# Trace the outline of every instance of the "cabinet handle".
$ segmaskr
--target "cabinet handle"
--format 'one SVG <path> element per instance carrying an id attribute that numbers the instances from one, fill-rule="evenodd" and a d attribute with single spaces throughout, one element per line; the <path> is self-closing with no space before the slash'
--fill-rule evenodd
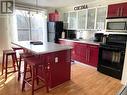
<path id="1" fill-rule="evenodd" d="M 120 16 L 123 16 L 123 8 L 121 8 L 120 12 Z"/>
<path id="2" fill-rule="evenodd" d="M 86 62 L 87 60 L 87 50 L 86 52 Z"/>
<path id="3" fill-rule="evenodd" d="M 90 49 L 88 52 L 88 63 L 90 59 Z"/>
<path id="4" fill-rule="evenodd" d="M 89 46 L 92 48 L 97 48 L 97 46 Z"/>
<path id="5" fill-rule="evenodd" d="M 120 8 L 118 8 L 117 12 L 117 16 L 120 16 Z"/>

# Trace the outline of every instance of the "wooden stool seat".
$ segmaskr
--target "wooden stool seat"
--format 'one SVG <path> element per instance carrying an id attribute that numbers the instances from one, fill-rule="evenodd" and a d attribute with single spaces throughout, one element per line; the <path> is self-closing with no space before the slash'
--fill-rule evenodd
<path id="1" fill-rule="evenodd" d="M 14 71 L 15 72 L 16 71 L 15 62 L 17 63 L 17 67 L 18 67 L 18 63 L 16 55 L 16 52 L 12 50 L 3 50 L 3 54 L 2 67 L 2 76 L 5 69 L 5 80 L 7 80 L 7 74 L 11 72 L 9 72 L 7 71 L 8 67 L 8 56 L 12 56 L 13 65 Z M 6 59 L 6 60 L 5 61 L 5 59 Z"/>
<path id="2" fill-rule="evenodd" d="M 7 55 L 11 55 L 17 53 L 15 51 L 11 50 L 3 50 L 3 53 Z"/>
<path id="3" fill-rule="evenodd" d="M 48 67 L 44 67 L 46 66 L 42 63 L 44 62 L 42 61 L 37 57 L 31 57 L 23 59 L 25 60 L 24 69 L 24 74 L 22 87 L 22 91 L 23 91 L 25 87 L 25 83 L 28 83 L 31 87 L 32 85 L 32 89 L 31 92 L 32 90 L 32 95 L 34 95 L 34 91 L 35 91 L 43 87 L 46 87 L 46 91 L 49 92 L 48 77 L 49 74 L 46 73 L 49 73 L 45 70 L 48 70 L 46 68 Z M 26 71 L 27 65 L 30 65 L 31 66 L 32 76 L 30 81 L 30 78 L 26 78 Z M 43 83 L 44 84 L 40 87 L 35 89 L 35 83 L 34 82 L 36 80 L 38 85 L 40 79 Z M 38 72 L 38 69 L 41 69 L 41 72 Z M 32 84 L 31 84 L 28 82 L 32 81 Z M 42 75 L 38 74 L 41 73 Z M 43 75 L 43 77 L 41 76 Z"/>
<path id="4" fill-rule="evenodd" d="M 12 47 L 12 48 L 14 51 L 19 50 L 23 50 L 23 48 L 15 46 Z"/>

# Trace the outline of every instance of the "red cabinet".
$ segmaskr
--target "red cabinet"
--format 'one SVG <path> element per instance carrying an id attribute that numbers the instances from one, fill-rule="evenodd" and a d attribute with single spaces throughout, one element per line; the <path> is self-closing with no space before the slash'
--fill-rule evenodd
<path id="1" fill-rule="evenodd" d="M 99 48 L 97 45 L 89 45 L 89 51 L 90 49 L 88 57 L 89 55 L 88 59 L 89 57 L 89 64 L 95 67 L 97 67 L 98 62 L 98 58 Z"/>
<path id="2" fill-rule="evenodd" d="M 71 65 L 71 57 L 70 59 L 71 55 L 71 51 L 69 50 L 62 50 L 64 51 L 59 51 L 51 53 L 45 54 L 43 57 L 42 55 L 43 59 L 45 55 L 46 60 L 45 61 L 49 66 L 50 70 L 50 74 L 49 81 L 50 79 L 49 83 L 51 89 L 52 88 L 60 84 L 65 82 L 66 81 L 70 80 Z"/>
<path id="3" fill-rule="evenodd" d="M 99 49 L 98 45 L 87 44 L 83 43 L 75 43 L 74 46 L 75 55 L 74 59 L 78 61 L 92 66 L 96 67 L 98 63 L 98 55 Z"/>
<path id="4" fill-rule="evenodd" d="M 64 40 L 60 40 L 60 44 L 67 45 L 69 45 L 73 47 L 71 54 L 72 55 L 72 59 L 73 59 L 80 62 L 90 65 L 96 67 L 98 63 L 98 55 L 99 49 L 98 45 L 95 45 L 83 43 L 70 41 Z"/>
<path id="5" fill-rule="evenodd" d="M 74 52 L 75 52 L 74 56 L 74 60 L 81 61 L 79 62 L 86 63 L 87 59 L 86 61 L 87 53 L 87 49 L 88 51 L 87 46 L 88 45 L 81 43 L 75 42 L 74 45 Z"/>
<path id="6" fill-rule="evenodd" d="M 117 17 L 118 18 L 123 17 L 127 17 L 127 11 L 126 13 L 127 7 L 127 3 L 122 3 L 118 4 L 113 4 L 108 6 L 108 9 L 107 18 L 113 18 Z"/>

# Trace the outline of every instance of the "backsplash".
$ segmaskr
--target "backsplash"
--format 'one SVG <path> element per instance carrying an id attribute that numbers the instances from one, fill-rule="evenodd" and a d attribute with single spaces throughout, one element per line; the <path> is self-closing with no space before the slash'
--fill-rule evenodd
<path id="1" fill-rule="evenodd" d="M 79 38 L 86 39 L 94 39 L 94 33 L 98 32 L 94 30 L 89 30 L 91 31 L 77 31 L 76 38 L 79 39 Z"/>

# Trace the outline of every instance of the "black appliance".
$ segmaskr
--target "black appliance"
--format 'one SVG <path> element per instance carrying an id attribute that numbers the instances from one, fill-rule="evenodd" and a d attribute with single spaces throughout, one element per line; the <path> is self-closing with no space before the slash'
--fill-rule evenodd
<path id="1" fill-rule="evenodd" d="M 114 34 L 110 34 L 106 39 L 106 43 L 100 44 L 99 51 L 99 58 L 97 70 L 100 72 L 108 75 L 118 79 L 121 79 L 123 67 L 124 60 L 125 54 L 126 43 L 127 39 L 127 35 Z"/>
<path id="2" fill-rule="evenodd" d="M 94 36 L 94 41 L 97 42 L 102 42 L 103 40 L 103 38 L 104 34 L 102 33 L 95 33 Z"/>
<path id="3" fill-rule="evenodd" d="M 124 19 L 107 19 L 106 22 L 106 31 L 113 32 L 113 31 L 116 32 L 116 31 L 123 32 L 127 32 L 127 19 L 123 18 Z"/>
<path id="4" fill-rule="evenodd" d="M 64 30 L 65 34 L 65 38 L 68 39 L 76 39 L 76 30 Z"/>
<path id="5" fill-rule="evenodd" d="M 48 42 L 53 42 L 58 43 L 59 42 L 59 38 L 61 38 L 63 30 L 63 22 L 61 21 L 57 21 L 55 22 L 49 22 L 47 23 L 48 37 Z"/>

